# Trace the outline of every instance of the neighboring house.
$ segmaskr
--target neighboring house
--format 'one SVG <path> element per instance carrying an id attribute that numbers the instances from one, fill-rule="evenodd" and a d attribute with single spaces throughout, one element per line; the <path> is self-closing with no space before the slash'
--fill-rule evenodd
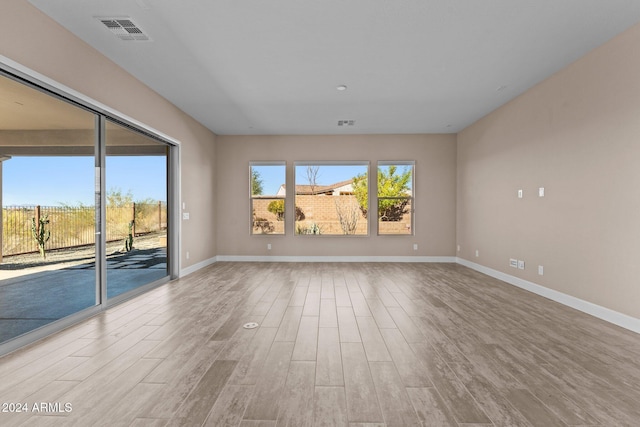
<path id="1" fill-rule="evenodd" d="M 348 195 L 353 195 L 353 179 L 343 181 L 329 185 L 317 185 L 313 186 L 309 185 L 295 185 L 296 195 L 329 195 L 333 196 Z M 284 184 L 282 184 L 279 189 L 276 195 L 279 196 L 286 196 L 286 189 Z"/>

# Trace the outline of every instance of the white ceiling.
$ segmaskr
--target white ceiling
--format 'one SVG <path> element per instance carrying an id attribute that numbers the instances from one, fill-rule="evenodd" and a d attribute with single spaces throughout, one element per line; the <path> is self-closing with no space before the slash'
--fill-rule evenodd
<path id="1" fill-rule="evenodd" d="M 640 0 L 119 0 L 29 0 L 30 2 L 217 134 L 451 133 L 459 131 L 639 21 Z M 94 17 L 129 16 L 152 38 L 151 42 L 125 42 L 111 33 Z M 356 120 L 353 127 L 337 127 L 338 120 Z M 348 90 L 339 92 L 335 86 L 348 85 Z"/>

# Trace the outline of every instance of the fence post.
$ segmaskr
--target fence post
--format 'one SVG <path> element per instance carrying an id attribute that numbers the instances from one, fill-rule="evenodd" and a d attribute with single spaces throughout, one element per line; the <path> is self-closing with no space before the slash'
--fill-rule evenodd
<path id="1" fill-rule="evenodd" d="M 131 218 L 132 228 L 131 230 L 132 236 L 136 236 L 136 226 L 135 221 L 136 205 L 134 201 L 132 204 Z"/>
<path id="2" fill-rule="evenodd" d="M 41 209 L 40 205 L 37 205 L 35 208 L 35 219 L 36 231 L 39 235 L 40 229 L 40 225 Z"/>

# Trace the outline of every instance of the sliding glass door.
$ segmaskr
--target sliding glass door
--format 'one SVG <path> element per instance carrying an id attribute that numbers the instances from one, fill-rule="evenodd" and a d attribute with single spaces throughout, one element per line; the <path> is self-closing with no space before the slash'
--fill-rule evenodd
<path id="1" fill-rule="evenodd" d="M 2 207 L 0 229 L 0 355 L 97 312 L 107 306 L 168 280 L 172 270 L 168 255 L 171 251 L 169 242 L 177 240 L 171 228 L 170 159 L 175 161 L 177 148 L 150 134 L 104 114 L 89 104 L 72 101 L 0 70 L 0 200 Z"/>

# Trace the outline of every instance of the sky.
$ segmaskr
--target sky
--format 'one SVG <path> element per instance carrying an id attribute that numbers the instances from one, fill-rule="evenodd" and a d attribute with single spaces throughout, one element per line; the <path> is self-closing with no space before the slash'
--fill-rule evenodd
<path id="1" fill-rule="evenodd" d="M 367 165 L 319 165 L 315 184 L 320 185 L 328 185 L 351 179 L 358 175 L 363 174 L 367 172 Z M 295 171 L 296 185 L 308 185 L 310 184 L 307 172 L 308 166 L 296 166 Z"/>
<path id="2" fill-rule="evenodd" d="M 45 206 L 76 205 L 80 204 L 93 206 L 95 197 L 95 186 L 94 157 L 14 157 L 2 163 L 2 206 L 40 205 Z M 134 201 L 150 198 L 155 200 L 166 201 L 166 156 L 108 156 L 107 161 L 106 188 L 120 190 L 124 194 L 131 191 Z"/>

